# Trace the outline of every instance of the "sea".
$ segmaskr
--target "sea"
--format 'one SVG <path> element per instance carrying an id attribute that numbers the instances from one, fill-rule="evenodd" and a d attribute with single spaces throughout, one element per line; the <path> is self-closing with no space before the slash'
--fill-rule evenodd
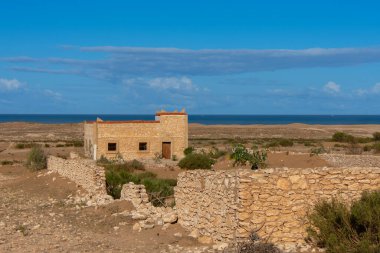
<path id="1" fill-rule="evenodd" d="M 289 124 L 296 123 L 330 125 L 344 125 L 367 124 L 380 124 L 380 115 L 203 115 L 189 114 L 189 123 L 197 123 L 207 125 L 239 125 L 262 124 L 271 124 L 275 125 L 280 124 Z M 28 122 L 53 124 L 64 123 L 77 123 L 85 121 L 92 121 L 99 117 L 104 120 L 116 121 L 133 120 L 154 120 L 154 115 L 134 115 L 112 114 L 0 114 L 0 122 Z"/>

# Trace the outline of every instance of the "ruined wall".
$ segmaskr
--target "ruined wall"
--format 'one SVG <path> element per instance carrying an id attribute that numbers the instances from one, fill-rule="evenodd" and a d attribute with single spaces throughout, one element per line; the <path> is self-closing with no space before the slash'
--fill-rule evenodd
<path id="1" fill-rule="evenodd" d="M 177 179 L 178 181 L 175 191 L 176 210 L 177 210 L 179 222 L 183 227 L 191 231 L 195 230 L 201 235 L 210 237 L 217 241 L 230 241 L 234 239 L 237 226 L 236 212 L 238 207 L 238 202 L 237 188 L 238 184 L 236 171 L 213 171 L 197 170 L 180 173 Z"/>
<path id="2" fill-rule="evenodd" d="M 335 168 L 293 169 L 283 168 L 252 171 L 248 170 L 226 171 L 193 171 L 181 173 L 178 178 L 178 185 L 175 192 L 176 204 L 180 223 L 186 228 L 191 229 L 198 228 L 200 234 L 211 236 L 216 242 L 229 237 L 231 241 L 247 238 L 251 231 L 261 228 L 257 233 L 264 238 L 269 237 L 271 241 L 285 249 L 290 250 L 304 245 L 307 223 L 306 214 L 318 200 L 339 197 L 348 202 L 358 198 L 364 190 L 371 190 L 380 189 L 380 168 Z M 229 182 L 228 187 L 224 184 L 225 180 Z"/>
<path id="3" fill-rule="evenodd" d="M 263 225 L 263 229 L 259 230 L 259 235 L 266 238 L 269 234 L 272 242 L 282 245 L 288 248 L 303 244 L 306 233 L 307 221 L 306 214 L 314 205 L 318 200 L 336 197 L 342 198 L 345 201 L 349 202 L 360 197 L 362 191 L 380 189 L 380 168 L 327 168 L 305 169 L 292 169 L 283 168 L 279 169 L 270 169 L 254 172 L 249 171 L 240 173 L 239 198 L 241 210 L 238 215 L 239 219 L 238 237 L 247 237 L 250 231 Z"/>
<path id="4" fill-rule="evenodd" d="M 49 156 L 47 162 L 48 171 L 49 170 L 56 172 L 65 177 L 66 177 L 82 187 L 90 193 L 94 195 L 107 195 L 105 181 L 105 173 L 104 168 L 96 165 L 94 161 L 90 160 L 78 159 L 64 159 L 57 157 Z"/>
<path id="5" fill-rule="evenodd" d="M 320 157 L 328 162 L 331 166 L 342 167 L 380 167 L 380 156 L 368 155 L 356 155 L 334 154 L 321 154 Z"/>

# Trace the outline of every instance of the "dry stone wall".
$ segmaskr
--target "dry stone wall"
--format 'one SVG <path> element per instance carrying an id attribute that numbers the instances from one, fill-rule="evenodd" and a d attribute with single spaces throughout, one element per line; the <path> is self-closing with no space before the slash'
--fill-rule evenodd
<path id="1" fill-rule="evenodd" d="M 238 197 L 237 192 L 238 188 L 237 171 L 212 171 L 198 170 L 180 173 L 177 179 L 178 181 L 175 191 L 175 199 L 179 222 L 182 226 L 196 234 L 213 238 L 216 241 L 230 241 L 234 239 L 237 226 L 237 221 Z"/>
<path id="2" fill-rule="evenodd" d="M 48 170 L 54 171 L 67 178 L 71 180 L 82 187 L 92 195 L 107 195 L 106 189 L 105 172 L 103 167 L 97 166 L 95 162 L 91 160 L 83 159 L 64 159 L 57 157 L 53 156 L 49 156 L 47 162 L 48 166 Z"/>
<path id="3" fill-rule="evenodd" d="M 304 239 L 306 235 L 307 215 L 317 201 L 337 197 L 349 202 L 360 197 L 361 193 L 365 190 L 373 190 L 380 189 L 380 167 L 355 168 L 330 168 L 298 169 L 282 168 L 253 171 L 247 170 L 225 171 L 191 171 L 180 173 L 178 180 L 178 185 L 175 190 L 176 206 L 179 218 L 179 223 L 189 230 L 197 229 L 200 235 L 210 236 L 215 242 L 227 240 L 231 242 L 243 240 L 253 231 L 257 230 L 260 237 L 268 239 L 287 251 L 292 251 L 296 248 L 305 248 Z"/>
<path id="4" fill-rule="evenodd" d="M 320 157 L 328 162 L 331 166 L 342 167 L 380 167 L 380 156 L 368 155 L 356 155 L 334 154 L 321 154 Z"/>

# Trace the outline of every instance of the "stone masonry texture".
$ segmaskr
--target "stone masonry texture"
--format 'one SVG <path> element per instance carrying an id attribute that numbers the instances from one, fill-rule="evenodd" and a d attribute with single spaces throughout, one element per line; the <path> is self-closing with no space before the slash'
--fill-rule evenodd
<path id="1" fill-rule="evenodd" d="M 319 200 L 329 200 L 334 197 L 339 198 L 348 203 L 360 197 L 362 192 L 366 190 L 380 190 L 380 167 L 353 167 L 347 168 L 343 167 L 331 168 L 323 168 L 304 169 L 284 168 L 268 169 L 253 171 L 249 170 L 221 171 L 204 171 L 200 170 L 182 172 L 178 178 L 178 184 L 175 190 L 176 207 L 180 224 L 189 230 L 197 229 L 199 234 L 212 237 L 214 242 L 223 241 L 235 242 L 246 239 L 251 231 L 256 231 L 260 237 L 268 239 L 283 249 L 289 251 L 304 247 L 307 227 L 308 226 L 307 215 Z"/>
<path id="2" fill-rule="evenodd" d="M 105 172 L 103 167 L 97 166 L 93 160 L 75 159 L 64 159 L 57 157 L 53 156 L 49 156 L 47 162 L 48 166 L 48 170 L 56 172 L 65 177 L 71 180 L 82 187 L 89 193 L 93 195 L 107 195 L 106 188 Z"/>
<path id="3" fill-rule="evenodd" d="M 371 167 L 380 167 L 380 156 L 368 155 L 356 155 L 334 154 L 321 154 L 319 156 L 333 166 L 340 167 L 364 167 L 362 166 Z"/>
<path id="4" fill-rule="evenodd" d="M 98 159 L 102 156 L 111 159 L 119 155 L 126 160 L 148 158 L 153 158 L 158 155 L 162 155 L 164 142 L 170 142 L 171 149 L 170 152 L 170 158 L 176 157 L 178 159 L 182 158 L 184 149 L 188 147 L 188 115 L 185 113 L 165 113 L 157 116 L 155 121 L 144 121 L 108 122 L 104 121 L 88 122 L 84 124 L 84 146 L 85 154 L 89 157 Z M 108 151 L 108 143 L 116 143 L 117 149 L 114 151 Z M 139 143 L 147 143 L 147 150 L 139 150 Z"/>

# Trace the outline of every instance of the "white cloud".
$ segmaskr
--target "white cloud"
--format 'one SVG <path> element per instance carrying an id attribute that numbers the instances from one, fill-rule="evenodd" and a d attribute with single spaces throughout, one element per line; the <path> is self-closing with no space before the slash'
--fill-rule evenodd
<path id="1" fill-rule="evenodd" d="M 22 85 L 20 81 L 16 79 L 8 79 L 0 78 L 0 90 L 4 90 L 8 91 L 15 90 L 19 89 Z"/>
<path id="2" fill-rule="evenodd" d="M 49 89 L 45 89 L 43 93 L 44 93 L 44 95 L 49 97 L 55 100 L 62 100 L 62 95 L 58 92 L 53 91 Z"/>
<path id="3" fill-rule="evenodd" d="M 173 77 L 165 77 L 163 78 L 155 78 L 148 81 L 149 86 L 153 88 L 162 89 L 166 90 L 167 89 L 184 90 L 191 91 L 195 91 L 199 89 L 193 84 L 193 83 L 191 79 L 187 77 L 179 77 L 181 78 Z"/>
<path id="4" fill-rule="evenodd" d="M 340 90 L 340 85 L 332 81 L 330 81 L 324 86 L 323 90 L 329 93 L 338 93 L 342 90 Z"/>
<path id="5" fill-rule="evenodd" d="M 366 89 L 362 89 L 362 88 L 355 91 L 355 93 L 359 96 L 361 96 L 373 94 L 380 94 L 380 83 L 376 83 L 375 85 L 370 88 Z"/>
<path id="6" fill-rule="evenodd" d="M 380 93 L 380 83 L 376 83 L 373 87 L 372 90 L 372 92 L 378 94 L 376 93 Z"/>

